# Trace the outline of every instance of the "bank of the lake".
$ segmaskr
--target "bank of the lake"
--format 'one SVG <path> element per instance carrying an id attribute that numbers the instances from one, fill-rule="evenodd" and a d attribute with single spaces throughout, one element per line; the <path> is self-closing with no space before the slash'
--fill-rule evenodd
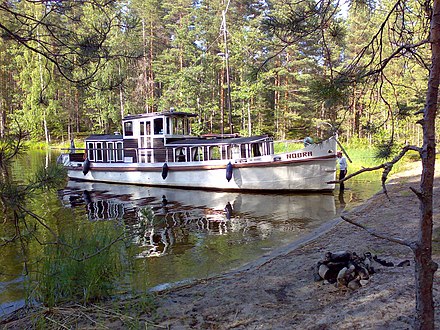
<path id="1" fill-rule="evenodd" d="M 180 329 L 278 329 L 291 328 L 320 329 L 407 329 L 412 327 L 415 304 L 414 267 L 412 252 L 406 247 L 372 237 L 366 232 L 339 219 L 335 220 L 300 242 L 295 242 L 239 269 L 220 276 L 203 279 L 154 294 L 155 308 L 151 304 L 137 298 L 108 302 L 93 306 L 68 305 L 51 310 L 42 308 L 32 311 L 23 311 L 3 321 L 2 325 L 8 329 L 33 328 L 37 319 L 48 328 L 76 327 L 81 328 L 108 328 L 117 329 L 135 325 L 145 328 L 145 324 L 159 328 Z M 391 202 L 382 194 L 378 194 L 356 209 L 347 212 L 346 216 L 380 232 L 410 240 L 416 236 L 419 211 L 419 203 L 408 187 L 418 185 L 421 170 L 419 165 L 397 175 L 388 186 Z M 377 265 L 378 271 L 372 276 L 369 284 L 355 291 L 351 291 L 313 280 L 313 268 L 326 252 L 343 250 L 355 251 L 359 254 L 368 251 L 394 264 L 407 259 L 411 261 L 411 267 L 383 267 Z M 438 179 L 435 184 L 434 213 L 435 221 L 440 217 L 440 189 Z M 440 253 L 438 243 L 439 229 L 437 224 L 434 234 L 434 260 L 440 263 Z M 436 274 L 434 287 L 435 303 L 439 307 L 440 296 L 438 289 L 440 277 Z M 436 316 L 440 315 L 437 307 Z"/>
<path id="2" fill-rule="evenodd" d="M 0 317 L 30 302 L 57 304 L 61 301 L 84 301 L 83 296 L 94 301 L 98 298 L 119 296 L 122 292 L 139 293 L 157 285 L 184 280 L 189 278 L 208 277 L 233 269 L 258 258 L 307 234 L 337 216 L 343 209 L 352 209 L 372 196 L 380 187 L 374 175 L 351 181 L 344 196 L 334 193 L 246 194 L 125 185 L 83 182 L 68 180 L 56 190 L 37 192 L 27 206 L 33 213 L 44 217 L 46 225 L 54 230 L 71 246 L 79 246 L 73 250 L 63 250 L 61 245 L 41 244 L 41 238 L 50 243 L 53 239 L 52 233 L 36 223 L 38 241 L 29 237 L 27 248 L 23 250 L 18 243 L 2 246 L 2 259 L 0 263 Z M 26 184 L 40 168 L 55 162 L 58 153 L 41 150 L 30 150 L 15 161 L 11 169 L 14 179 Z M 107 257 L 102 255 L 87 259 L 84 263 L 71 262 L 73 258 L 60 257 L 59 253 L 89 254 L 105 246 L 105 242 L 123 234 L 125 242 L 118 242 L 107 252 L 113 256 L 111 264 L 101 262 Z M 13 222 L 5 222 L 2 227 L 2 234 L 5 239 L 14 235 Z M 99 276 L 101 271 L 106 272 L 106 276 Z M 32 218 L 27 218 L 28 224 L 32 223 Z M 85 269 L 94 270 L 81 273 Z M 26 260 L 28 268 L 23 267 Z"/>

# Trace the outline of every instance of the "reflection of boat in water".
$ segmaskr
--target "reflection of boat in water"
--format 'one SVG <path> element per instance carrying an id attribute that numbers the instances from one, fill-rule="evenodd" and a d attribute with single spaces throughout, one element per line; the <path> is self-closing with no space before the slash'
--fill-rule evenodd
<path id="1" fill-rule="evenodd" d="M 180 207 L 191 208 L 205 208 L 223 212 L 229 203 L 229 213 L 249 215 L 256 218 L 291 219 L 316 220 L 332 218 L 336 213 L 334 197 L 332 193 L 280 194 L 257 194 L 180 189 L 111 184 L 95 182 L 86 182 L 69 180 L 66 190 L 81 192 L 76 198 L 81 198 L 81 194 L 85 194 L 85 198 L 89 198 L 92 192 L 96 201 L 105 201 L 115 208 L 112 204 L 123 205 L 127 208 L 141 207 L 146 205 L 161 206 L 165 200 L 169 206 L 177 203 Z M 66 198 L 76 200 L 67 193 Z M 97 214 L 99 214 L 100 207 L 97 207 Z"/>
<path id="2" fill-rule="evenodd" d="M 125 223 L 132 234 L 132 242 L 143 248 L 138 257 L 160 256 L 169 253 L 171 248 L 175 254 L 180 247 L 191 248 L 189 236 L 195 233 L 211 235 L 220 235 L 238 233 L 246 239 L 250 237 L 263 239 L 271 235 L 274 231 L 285 232 L 297 232 L 299 236 L 304 231 L 334 217 L 336 213 L 334 194 L 249 194 L 226 192 L 164 188 L 77 181 L 70 180 L 67 186 L 61 193 L 64 204 L 68 207 L 86 205 L 88 216 L 91 221 L 104 220 L 117 220 Z"/>

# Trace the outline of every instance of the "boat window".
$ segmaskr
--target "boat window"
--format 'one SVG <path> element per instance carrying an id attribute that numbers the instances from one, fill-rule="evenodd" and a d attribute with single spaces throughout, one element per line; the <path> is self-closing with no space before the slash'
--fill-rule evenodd
<path id="1" fill-rule="evenodd" d="M 234 145 L 231 147 L 232 155 L 232 159 L 237 159 L 241 158 L 240 149 L 240 145 Z"/>
<path id="2" fill-rule="evenodd" d="M 115 156 L 114 143 L 112 142 L 108 142 L 107 145 L 107 157 L 109 162 L 111 162 L 115 161 Z"/>
<path id="3" fill-rule="evenodd" d="M 117 142 L 116 145 L 117 152 L 116 153 L 116 161 L 123 161 L 123 143 L 121 142 Z"/>
<path id="4" fill-rule="evenodd" d="M 175 135 L 177 134 L 177 119 L 178 118 L 174 117 L 172 119 L 172 134 Z"/>
<path id="5" fill-rule="evenodd" d="M 94 161 L 95 160 L 94 155 L 94 147 L 93 143 L 89 142 L 88 144 L 87 142 L 87 155 L 90 161 Z"/>
<path id="6" fill-rule="evenodd" d="M 220 160 L 220 148 L 217 146 L 212 146 L 210 147 L 209 148 L 209 159 L 212 160 Z"/>
<path id="7" fill-rule="evenodd" d="M 192 160 L 195 161 L 202 161 L 204 160 L 203 153 L 203 148 L 201 147 L 196 147 L 192 149 Z"/>
<path id="8" fill-rule="evenodd" d="M 166 117 L 166 123 L 165 130 L 165 134 L 170 134 L 171 132 L 171 119 L 170 117 Z"/>
<path id="9" fill-rule="evenodd" d="M 103 153 L 102 144 L 101 142 L 97 142 L 96 145 L 96 161 L 103 161 Z"/>
<path id="10" fill-rule="evenodd" d="M 177 125 L 177 134 L 182 135 L 184 135 L 185 134 L 184 129 L 184 118 L 178 118 Z"/>
<path id="11" fill-rule="evenodd" d="M 186 160 L 186 152 L 185 148 L 176 148 L 175 153 L 175 161 L 178 162 L 185 162 Z"/>
<path id="12" fill-rule="evenodd" d="M 269 142 L 267 145 L 267 154 L 273 154 L 274 152 L 274 146 L 273 142 Z"/>
<path id="13" fill-rule="evenodd" d="M 148 121 L 146 123 L 146 135 L 151 135 L 151 123 L 152 122 Z"/>
<path id="14" fill-rule="evenodd" d="M 173 117 L 172 120 L 172 127 L 171 131 L 173 135 L 183 135 L 187 134 L 187 120 L 186 118 L 178 117 Z"/>
<path id="15" fill-rule="evenodd" d="M 124 132 L 125 136 L 133 136 L 133 123 L 130 121 L 128 121 L 124 123 Z"/>
<path id="16" fill-rule="evenodd" d="M 246 144 L 242 144 L 244 145 L 240 145 L 241 154 L 241 158 L 246 158 L 248 157 L 247 148 L 248 145 Z"/>
<path id="17" fill-rule="evenodd" d="M 227 145 L 226 144 L 223 148 L 222 146 L 222 159 L 232 159 L 232 150 L 231 146 Z"/>
<path id="18" fill-rule="evenodd" d="M 157 118 L 155 119 L 154 120 L 154 134 L 163 134 L 163 118 Z"/>
<path id="19" fill-rule="evenodd" d="M 188 118 L 185 118 L 184 121 L 184 134 L 189 135 L 190 135 L 190 123 Z"/>
<path id="20" fill-rule="evenodd" d="M 262 155 L 262 148 L 261 144 L 254 143 L 256 144 L 252 144 L 252 156 L 254 157 L 258 157 Z"/>
<path id="21" fill-rule="evenodd" d="M 140 135 L 143 136 L 145 135 L 145 122 L 140 122 Z"/>

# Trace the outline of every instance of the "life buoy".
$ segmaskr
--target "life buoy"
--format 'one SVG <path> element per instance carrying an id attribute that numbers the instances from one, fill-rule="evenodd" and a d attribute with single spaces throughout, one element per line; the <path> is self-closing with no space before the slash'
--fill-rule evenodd
<path id="1" fill-rule="evenodd" d="M 228 182 L 232 179 L 233 171 L 233 165 L 229 162 L 226 167 L 226 178 Z"/>
<path id="2" fill-rule="evenodd" d="M 87 158 L 86 158 L 83 163 L 83 174 L 86 175 L 90 170 L 90 160 Z"/>
<path id="3" fill-rule="evenodd" d="M 168 174 L 169 168 L 167 164 L 168 163 L 164 163 L 163 167 L 162 168 L 162 178 L 165 180 L 166 179 Z"/>

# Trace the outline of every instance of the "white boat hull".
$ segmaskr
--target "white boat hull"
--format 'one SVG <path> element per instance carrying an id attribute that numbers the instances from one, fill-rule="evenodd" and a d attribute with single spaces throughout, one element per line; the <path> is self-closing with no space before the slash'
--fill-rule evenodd
<path id="1" fill-rule="evenodd" d="M 73 179 L 91 181 L 127 184 L 172 187 L 184 187 L 200 189 L 210 189 L 230 191 L 239 190 L 280 191 L 313 191 L 332 190 L 336 187 L 334 183 L 327 183 L 334 181 L 336 176 L 336 140 L 332 138 L 322 143 L 311 145 L 303 149 L 294 152 L 248 159 L 196 162 L 167 162 L 168 172 L 164 179 L 163 164 L 153 163 L 92 163 L 87 174 L 83 174 L 82 163 L 76 163 L 68 164 L 68 176 Z M 233 168 L 231 181 L 226 180 L 226 167 L 231 161 Z"/>

